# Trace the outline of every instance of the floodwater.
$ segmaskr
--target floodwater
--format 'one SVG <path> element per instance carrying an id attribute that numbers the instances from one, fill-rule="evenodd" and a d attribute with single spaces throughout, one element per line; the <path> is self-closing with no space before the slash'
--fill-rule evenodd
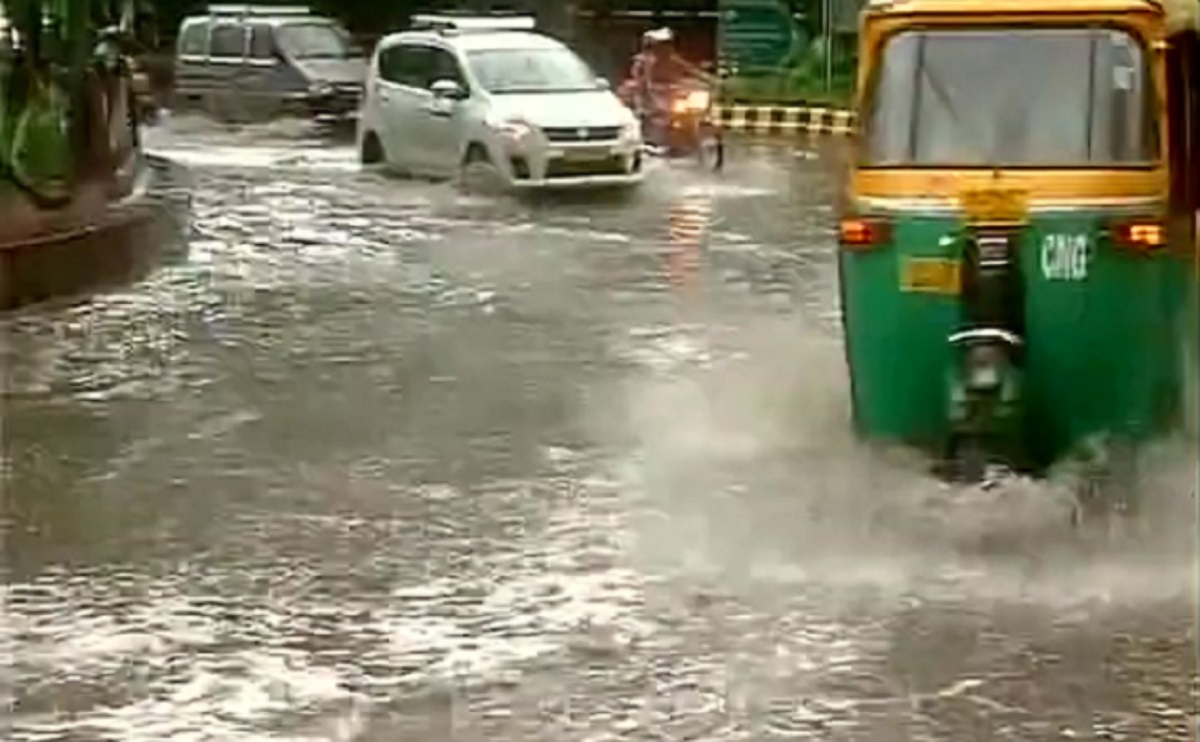
<path id="1" fill-rule="evenodd" d="M 190 262 L 82 306 L 23 314 L 1 325 L 7 578 L 0 600 L 0 684 L 12 703 L 5 740 L 304 740 L 601 742 L 608 740 L 1179 740 L 1196 738 L 1196 457 L 1182 442 L 1154 451 L 1145 487 L 1148 515 L 1135 529 L 1102 537 L 1066 527 L 1066 485 L 1012 481 L 988 492 L 939 486 L 910 457 L 866 450 L 850 439 L 837 311 L 828 144 L 739 146 L 722 178 L 680 165 L 660 168 L 630 197 L 464 198 L 447 186 L 360 173 L 352 152 L 279 127 L 231 132 L 184 119 L 150 133 L 151 147 L 192 167 L 197 188 Z"/>

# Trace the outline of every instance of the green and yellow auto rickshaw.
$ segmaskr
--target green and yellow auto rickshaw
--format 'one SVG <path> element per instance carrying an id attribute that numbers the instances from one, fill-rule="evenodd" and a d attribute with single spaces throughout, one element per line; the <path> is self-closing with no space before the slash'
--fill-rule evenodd
<path id="1" fill-rule="evenodd" d="M 933 451 L 962 478 L 979 479 L 993 463 L 1036 474 L 1104 440 L 1106 450 L 1136 453 L 1143 442 L 1195 425 L 1196 290 L 1200 186 L 1200 67 L 1196 42 L 1198 0 L 875 0 L 862 12 L 856 149 L 840 223 L 839 268 L 854 425 L 864 439 L 909 443 Z"/>

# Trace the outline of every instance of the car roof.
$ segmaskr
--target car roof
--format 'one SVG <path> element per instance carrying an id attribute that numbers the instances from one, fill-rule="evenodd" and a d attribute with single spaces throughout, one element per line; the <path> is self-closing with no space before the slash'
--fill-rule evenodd
<path id="1" fill-rule="evenodd" d="M 275 27 L 286 25 L 312 25 L 316 24 L 329 25 L 336 25 L 336 21 L 326 16 L 314 15 L 299 16 L 295 15 L 281 15 L 277 16 L 264 14 L 243 15 L 227 14 L 188 15 L 180 25 L 187 26 L 205 23 L 242 23 L 260 25 L 267 25 Z"/>
<path id="2" fill-rule="evenodd" d="M 388 35 L 379 44 L 380 49 L 404 42 L 435 42 L 466 51 L 517 49 L 522 50 L 558 49 L 566 47 L 563 43 L 548 36 L 536 32 L 503 30 L 497 31 L 472 31 L 464 33 L 444 33 L 420 30 L 422 31 L 406 31 Z"/>

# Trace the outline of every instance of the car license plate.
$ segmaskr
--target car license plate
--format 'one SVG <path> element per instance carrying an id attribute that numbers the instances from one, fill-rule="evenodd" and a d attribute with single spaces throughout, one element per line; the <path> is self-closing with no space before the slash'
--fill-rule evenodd
<path id="1" fill-rule="evenodd" d="M 960 203 L 969 223 L 1003 224 L 1024 224 L 1027 218 L 1028 208 L 1028 194 L 1024 189 L 993 187 L 962 191 L 960 195 Z"/>
<path id="2" fill-rule="evenodd" d="M 901 289 L 906 292 L 957 295 L 961 292 L 961 265 L 959 261 L 940 258 L 910 258 L 904 259 L 901 265 L 900 280 Z"/>
<path id="3" fill-rule="evenodd" d="M 612 154 L 611 148 L 603 147 L 582 147 L 578 148 L 572 148 L 564 150 L 563 159 L 575 162 L 591 162 L 608 159 Z"/>

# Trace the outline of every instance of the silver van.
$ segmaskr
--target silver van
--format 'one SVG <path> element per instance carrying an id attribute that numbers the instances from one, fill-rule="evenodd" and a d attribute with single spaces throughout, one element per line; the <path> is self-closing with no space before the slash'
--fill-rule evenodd
<path id="1" fill-rule="evenodd" d="M 334 122 L 356 116 L 366 70 L 365 57 L 341 25 L 304 7 L 239 5 L 211 5 L 206 14 L 189 16 L 182 21 L 178 36 L 175 65 L 173 107 L 179 109 L 199 109 L 220 120 L 232 121 L 261 120 L 283 115 L 295 115 Z"/>

